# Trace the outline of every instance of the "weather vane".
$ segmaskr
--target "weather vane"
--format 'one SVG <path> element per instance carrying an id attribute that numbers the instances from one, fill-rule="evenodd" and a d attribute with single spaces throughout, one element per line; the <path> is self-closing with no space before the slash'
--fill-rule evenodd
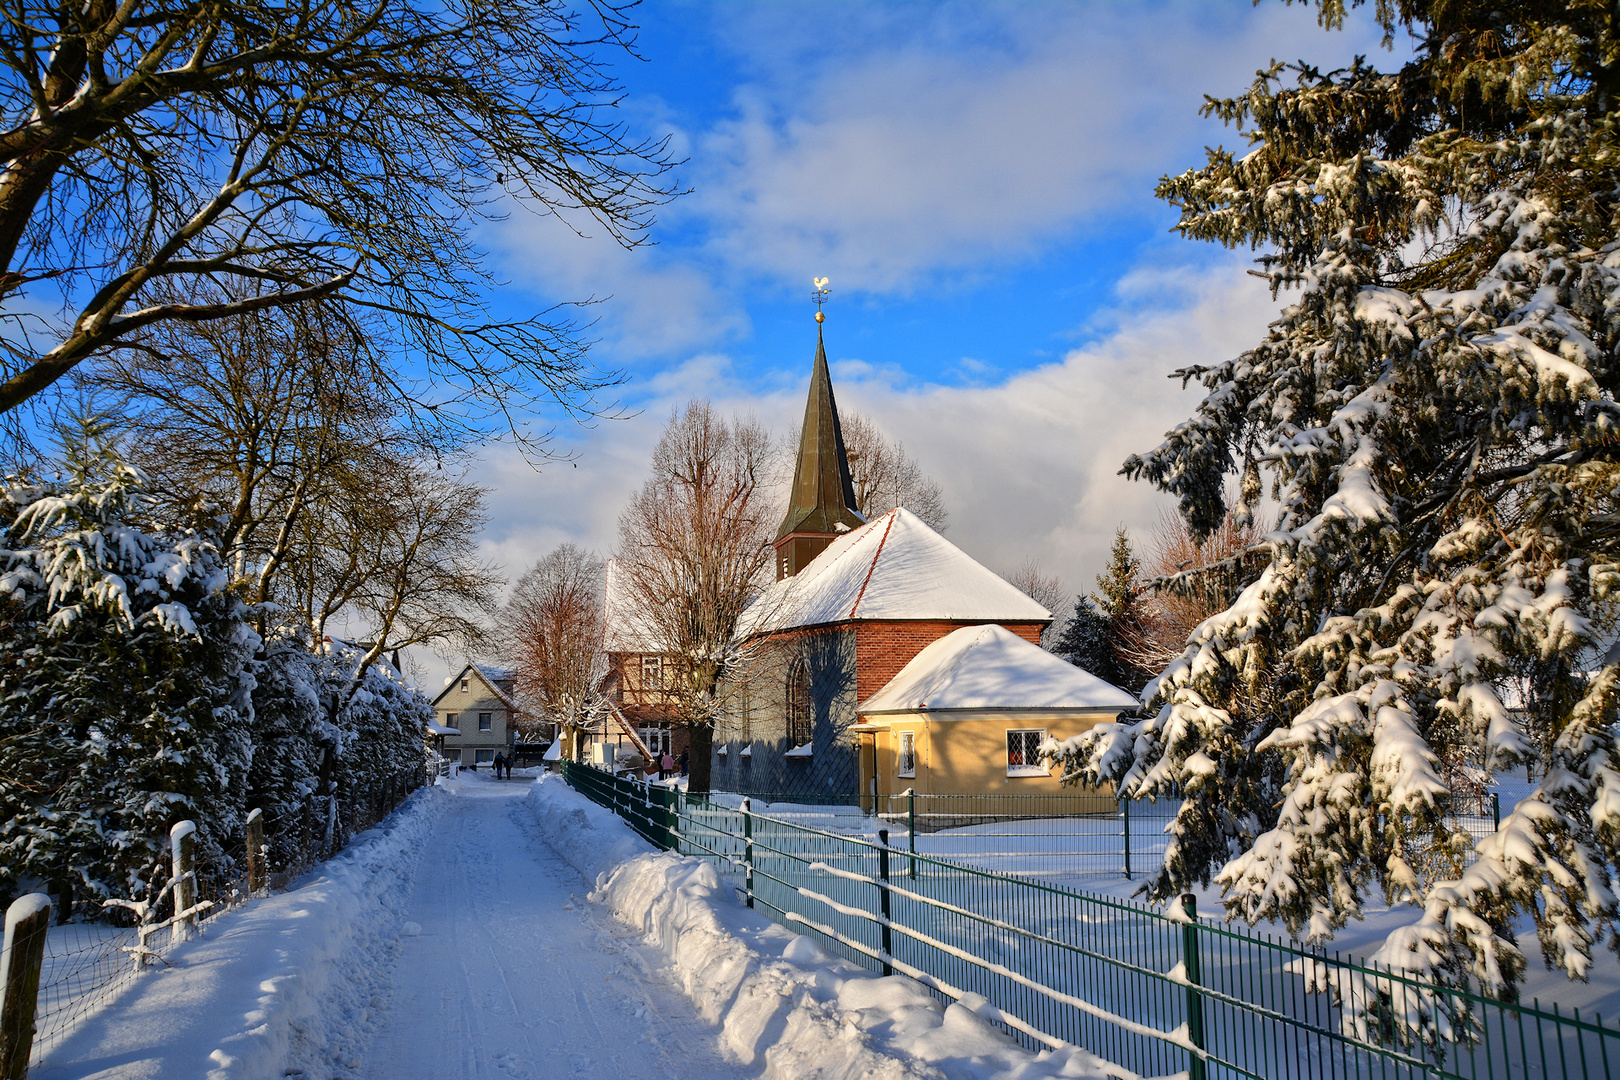
<path id="1" fill-rule="evenodd" d="M 823 304 L 827 301 L 830 290 L 826 287 L 829 279 L 825 277 L 817 277 L 813 279 L 814 289 L 811 300 L 816 304 L 817 309 L 815 318 L 818 323 L 824 322 Z"/>

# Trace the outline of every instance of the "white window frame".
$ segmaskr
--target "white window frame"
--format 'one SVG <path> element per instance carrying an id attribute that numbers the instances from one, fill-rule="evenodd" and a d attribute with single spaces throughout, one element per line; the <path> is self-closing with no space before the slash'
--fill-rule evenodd
<path id="1" fill-rule="evenodd" d="M 481 732 L 493 731 L 493 713 L 477 713 L 478 717 L 478 730 Z"/>
<path id="2" fill-rule="evenodd" d="M 643 744 L 657 756 L 667 753 L 672 754 L 672 730 L 668 726 L 652 725 L 638 725 L 637 734 Z"/>
<path id="3" fill-rule="evenodd" d="M 446 716 L 445 726 L 458 729 L 459 731 L 459 713 L 447 713 Z"/>
<path id="4" fill-rule="evenodd" d="M 896 731 L 896 776 L 902 778 L 915 778 L 917 759 L 914 730 Z"/>
<path id="5" fill-rule="evenodd" d="M 1034 735 L 1033 746 L 1037 748 L 1047 737 L 1047 729 L 1007 729 L 1007 776 L 1012 777 L 1021 777 L 1050 776 L 1050 771 L 1040 763 L 1037 754 L 1035 764 L 1020 763 L 1015 765 L 1013 761 L 1014 756 L 1013 735 L 1024 736 Z M 1027 748 L 1032 740 L 1025 738 L 1020 740 Z M 1030 756 L 1024 751 L 1020 751 L 1018 756 L 1025 757 Z"/>
<path id="6" fill-rule="evenodd" d="M 469 692 L 470 681 L 467 677 L 460 680 L 460 691 L 464 693 Z"/>
<path id="7" fill-rule="evenodd" d="M 495 752 L 495 748 L 477 748 L 475 751 L 475 763 L 479 765 L 493 764 L 493 759 Z"/>

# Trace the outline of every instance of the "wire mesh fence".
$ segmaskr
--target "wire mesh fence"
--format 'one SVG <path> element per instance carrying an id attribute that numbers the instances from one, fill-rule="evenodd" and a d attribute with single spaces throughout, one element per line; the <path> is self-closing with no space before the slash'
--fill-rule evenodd
<path id="1" fill-rule="evenodd" d="M 825 795 L 809 800 L 805 796 L 766 792 L 712 793 L 712 800 L 737 807 L 746 796 L 757 812 L 809 827 L 873 838 L 879 828 L 889 828 L 897 846 L 1014 876 L 1060 883 L 1098 877 L 1134 879 L 1160 865 L 1169 840 L 1167 829 L 1181 809 L 1181 799 L 1170 797 L 1153 800 L 1119 799 L 1108 793 L 1013 795 L 894 794 L 873 796 Z M 1489 793 L 1455 804 L 1448 823 L 1464 837 L 1434 852 L 1432 859 L 1458 871 L 1476 860 L 1472 842 L 1495 831 L 1500 823 L 1497 796 Z"/>
<path id="2" fill-rule="evenodd" d="M 1175 914 L 909 849 L 910 833 L 882 836 L 809 824 L 808 818 L 848 823 L 851 812 L 789 803 L 782 815 L 736 797 L 693 798 L 570 764 L 563 770 L 569 782 L 660 846 L 713 861 L 746 902 L 857 965 L 911 976 L 948 1001 L 976 994 L 998 1010 L 1007 1030 L 1033 1048 L 1073 1043 L 1141 1076 L 1324 1080 L 1370 1077 L 1392 1080 L 1561 1080 L 1614 1075 L 1620 1067 L 1620 1029 L 1554 1006 L 1498 1000 L 1482 993 L 1197 918 L 1185 905 Z M 883 815 L 867 823 L 883 829 Z"/>
<path id="3" fill-rule="evenodd" d="M 149 919 L 148 933 L 143 936 L 133 912 L 115 907 L 89 913 L 90 921 L 74 921 L 51 926 L 47 931 L 35 1015 L 35 1031 L 30 1061 L 33 1066 L 91 1016 L 117 997 L 146 967 L 166 965 L 177 941 L 166 928 L 152 934 L 150 921 L 171 910 L 172 903 L 160 903 Z M 424 766 L 412 766 L 375 779 L 350 801 L 357 809 L 356 819 L 346 823 L 339 836 L 353 836 L 386 817 L 417 789 L 433 779 Z M 197 916 L 203 933 L 209 920 L 247 902 L 250 896 L 246 875 L 223 880 L 200 875 L 201 899 L 210 905 Z M 273 888 L 288 888 L 293 878 L 324 856 L 318 850 L 282 854 L 283 868 L 269 877 Z"/>
<path id="4" fill-rule="evenodd" d="M 35 1017 L 35 1028 L 31 1064 L 38 1064 L 43 1055 L 73 1032 L 82 1022 L 116 997 L 141 971 L 141 937 L 133 916 L 126 912 L 112 911 L 99 914 L 102 921 L 68 923 L 50 926 L 46 936 Z M 208 920 L 247 901 L 246 877 L 218 886 L 202 898 L 212 904 L 198 916 L 204 927 Z M 164 965 L 176 943 L 170 933 L 163 931 L 149 937 L 144 949 L 158 966 Z"/>

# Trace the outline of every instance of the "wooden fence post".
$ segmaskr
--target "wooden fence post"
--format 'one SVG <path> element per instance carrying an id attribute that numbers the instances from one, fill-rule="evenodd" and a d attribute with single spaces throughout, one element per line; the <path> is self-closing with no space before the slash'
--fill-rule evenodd
<path id="1" fill-rule="evenodd" d="M 266 853 L 262 809 L 255 808 L 248 815 L 246 821 L 246 856 L 248 875 L 248 889 L 250 894 L 260 892 L 266 885 Z"/>
<path id="2" fill-rule="evenodd" d="M 176 918 L 171 927 L 171 940 L 176 943 L 190 940 L 196 921 L 195 915 L 181 915 L 196 905 L 196 880 L 194 875 L 196 826 L 193 821 L 186 820 L 176 823 L 171 830 L 173 886 L 172 894 Z"/>
<path id="3" fill-rule="evenodd" d="M 0 1076 L 7 1080 L 25 1080 L 35 1031 L 35 1020 L 43 954 L 50 918 L 51 900 L 46 894 L 34 893 L 19 898 L 10 905 L 6 913 L 3 946 L 0 950 Z"/>

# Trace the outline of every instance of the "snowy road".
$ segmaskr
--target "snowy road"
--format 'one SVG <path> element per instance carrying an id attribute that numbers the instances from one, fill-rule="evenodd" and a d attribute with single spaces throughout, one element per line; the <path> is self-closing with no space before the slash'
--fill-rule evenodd
<path id="1" fill-rule="evenodd" d="M 394 976 L 395 994 L 357 1074 L 370 1080 L 528 1080 L 532 1078 L 702 1078 L 716 1080 L 758 1075 L 721 1058 L 714 1029 L 696 1016 L 687 998 L 657 974 L 658 957 L 603 908 L 585 902 L 590 886 L 537 837 L 535 819 L 520 799 L 529 785 L 521 780 L 497 782 L 465 774 L 456 799 L 450 800 L 421 856 L 406 916 L 422 930 L 405 938 Z"/>

